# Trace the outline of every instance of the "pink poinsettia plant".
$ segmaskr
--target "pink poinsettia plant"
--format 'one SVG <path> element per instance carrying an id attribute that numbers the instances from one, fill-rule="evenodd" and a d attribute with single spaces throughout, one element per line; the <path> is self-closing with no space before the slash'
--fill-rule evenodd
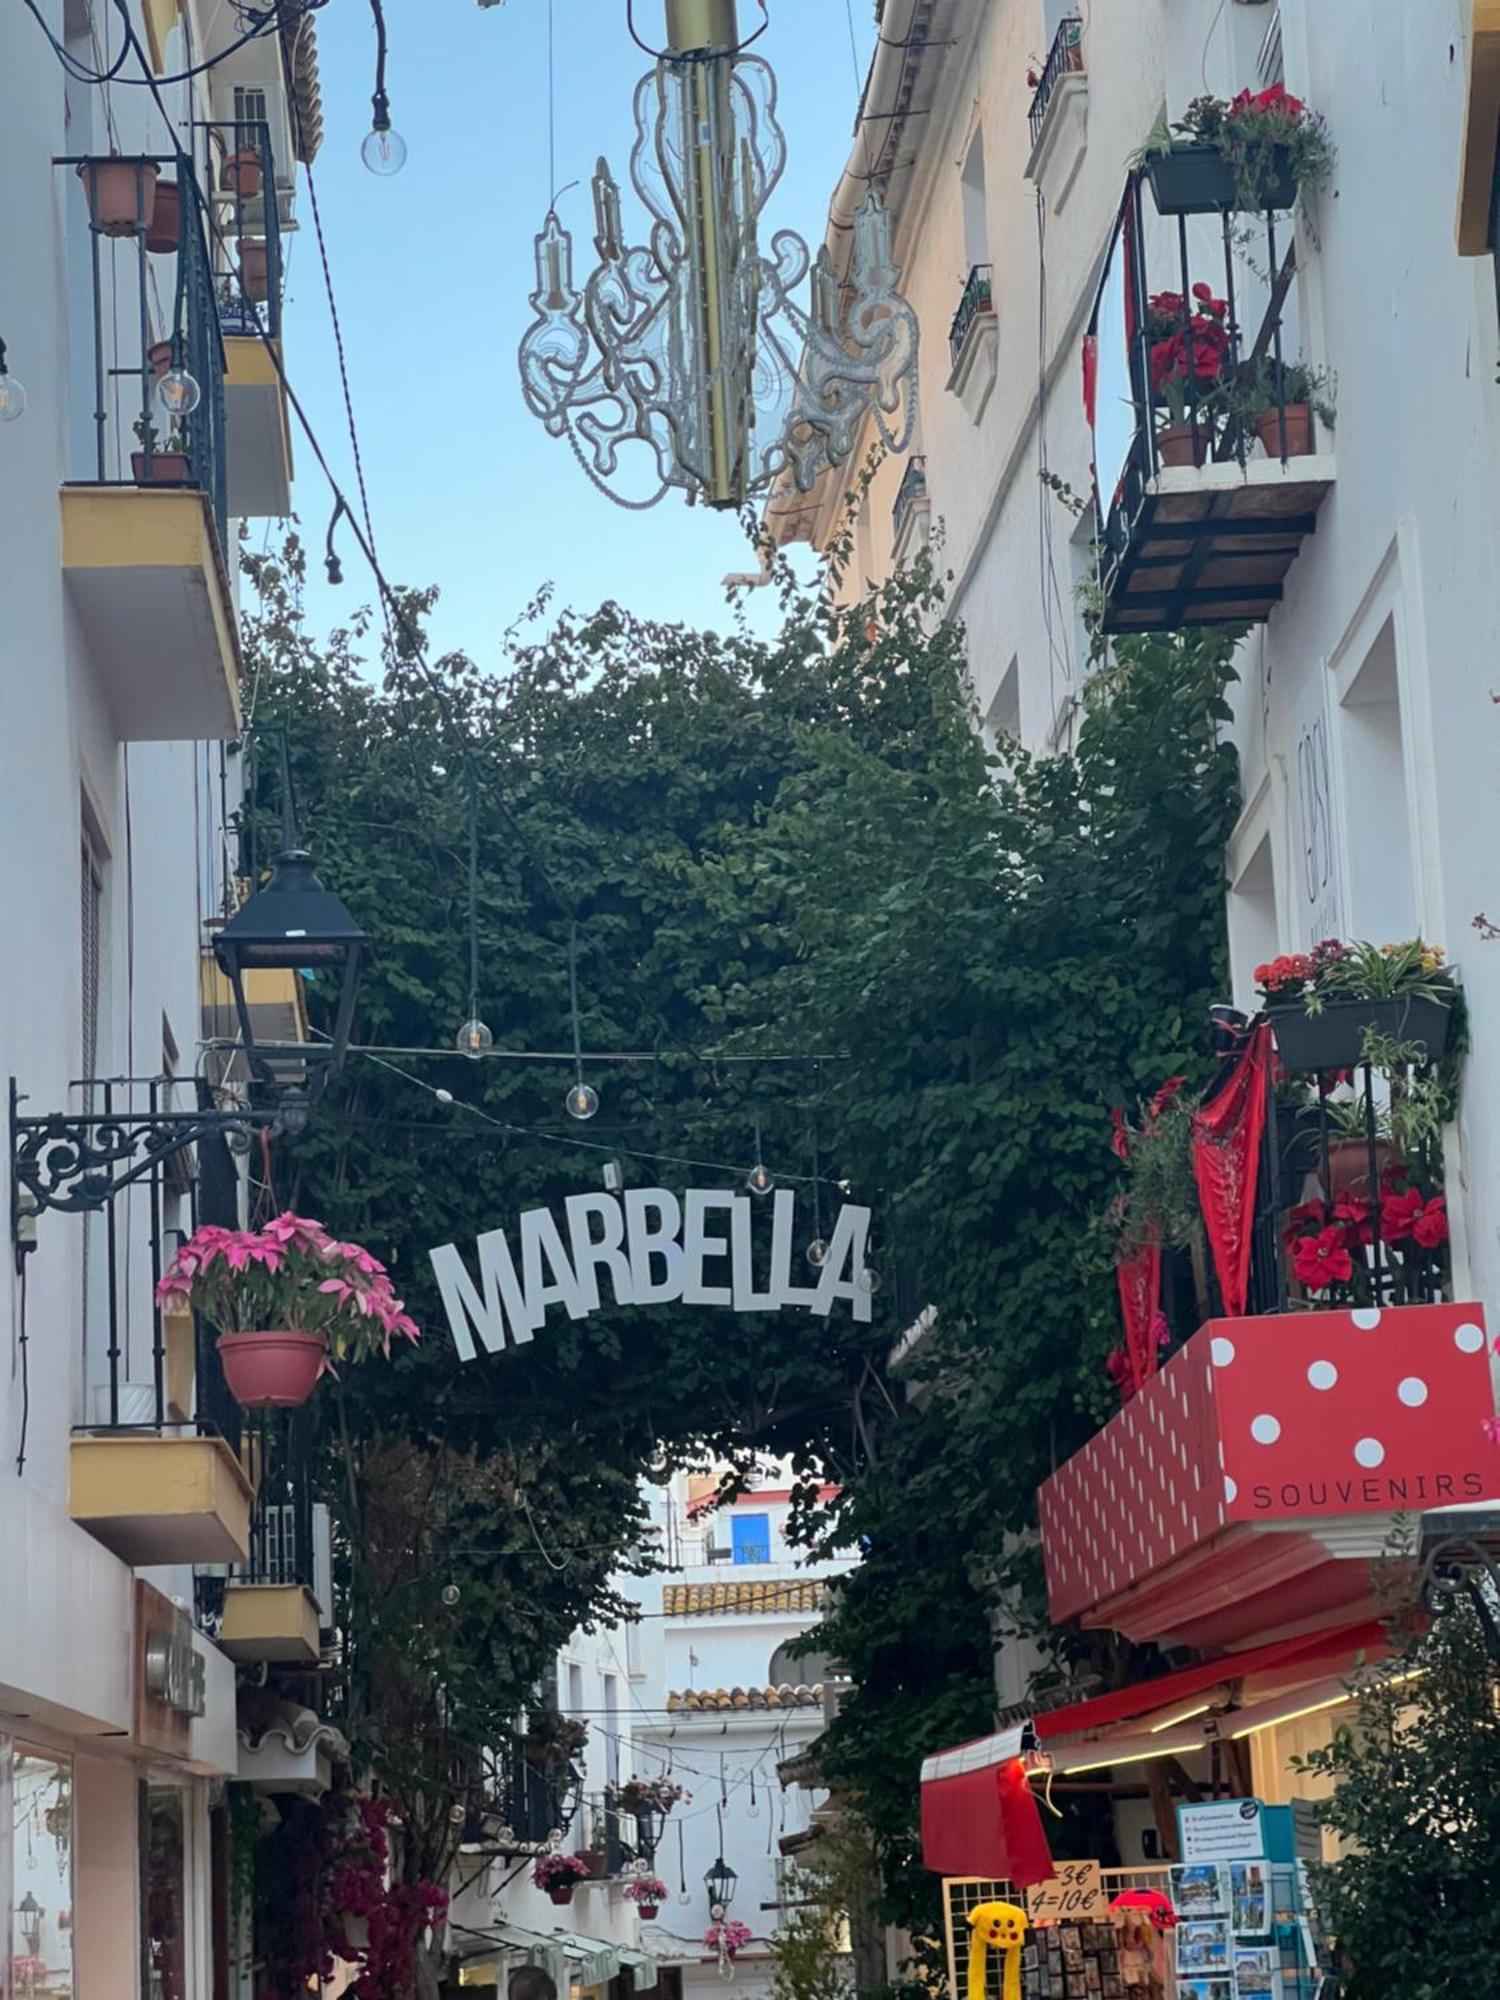
<path id="1" fill-rule="evenodd" d="M 650 1874 L 634 1878 L 626 1884 L 623 1893 L 626 1899 L 645 1906 L 658 1907 L 667 1899 L 669 1893 L 667 1885 L 662 1879 Z"/>
<path id="2" fill-rule="evenodd" d="M 704 1943 L 706 1950 L 717 1953 L 721 1950 L 728 1958 L 733 1958 L 753 1941 L 753 1934 L 749 1926 L 738 1920 L 727 1919 L 720 1923 L 712 1923 L 705 1932 Z"/>
<path id="3" fill-rule="evenodd" d="M 589 1863 L 580 1856 L 572 1854 L 550 1853 L 539 1858 L 533 1866 L 532 1879 L 536 1887 L 549 1892 L 569 1886 L 590 1878 L 592 1871 Z"/>
<path id="4" fill-rule="evenodd" d="M 280 1329 L 322 1335 L 335 1358 L 357 1360 L 388 1353 L 393 1337 L 416 1341 L 421 1333 L 397 1296 L 384 1265 L 361 1246 L 336 1240 L 319 1222 L 285 1212 L 258 1230 L 234 1230 L 212 1225 L 201 1226 L 176 1253 L 157 1289 L 161 1307 L 197 1310 L 225 1334 Z"/>

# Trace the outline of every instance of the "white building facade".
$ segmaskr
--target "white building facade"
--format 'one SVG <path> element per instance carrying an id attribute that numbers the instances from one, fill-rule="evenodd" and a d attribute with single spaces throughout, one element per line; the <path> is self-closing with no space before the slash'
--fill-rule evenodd
<path id="1" fill-rule="evenodd" d="M 18 1117 L 128 1115 L 193 1105 L 204 999 L 203 947 L 234 886 L 223 808 L 238 792 L 230 749 L 240 732 L 234 546 L 238 519 L 288 512 L 285 413 L 264 337 L 279 281 L 276 222 L 291 217 L 294 95 L 280 35 L 248 45 L 196 82 L 143 86 L 222 51 L 238 31 L 174 0 L 134 0 L 130 51 L 108 0 L 43 0 L 40 22 L 18 7 L 0 22 L 0 144 L 9 177 L 11 222 L 0 237 L 0 340 L 27 407 L 0 428 L 0 557 L 6 608 L 0 639 L 0 897 L 8 915 L 0 962 L 0 1069 Z M 195 1621 L 195 1566 L 245 1560 L 252 1486 L 218 1427 L 192 1324 L 155 1315 L 152 1279 L 205 1202 L 204 1176 L 178 1155 L 86 1215 L 43 1200 L 9 1170 L 0 1296 L 8 1353 L 0 1378 L 0 1916 L 0 1963 L 26 1995 L 206 1997 L 229 1964 L 224 1914 L 210 1887 L 224 1851 L 223 1785 L 239 1768 L 235 1665 Z M 157 378 L 172 367 L 191 373 L 202 399 L 179 426 L 157 400 Z M 218 1203 L 233 1210 L 239 1182 L 220 1145 Z M 61 1203 L 81 1190 L 65 1173 L 53 1190 Z M 306 82 L 312 46 L 298 35 Z"/>

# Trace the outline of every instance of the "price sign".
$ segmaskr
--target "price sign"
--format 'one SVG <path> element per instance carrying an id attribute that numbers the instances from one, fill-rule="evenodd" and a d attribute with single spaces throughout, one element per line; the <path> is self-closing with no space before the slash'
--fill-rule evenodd
<path id="1" fill-rule="evenodd" d="M 1033 1923 L 1072 1922 L 1089 1922 L 1108 1917 L 1109 1899 L 1103 1887 L 1100 1863 L 1093 1861 L 1059 1862 L 1054 1878 L 1024 1891 L 1027 1915 Z"/>

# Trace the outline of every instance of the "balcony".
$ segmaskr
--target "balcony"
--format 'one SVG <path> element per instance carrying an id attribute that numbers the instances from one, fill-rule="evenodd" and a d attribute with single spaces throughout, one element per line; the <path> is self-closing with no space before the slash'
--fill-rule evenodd
<path id="1" fill-rule="evenodd" d="M 1121 1257 L 1127 1333 L 1120 1376 L 1125 1407 L 1042 1486 L 1039 1506 L 1051 1615 L 1166 1645 L 1227 1649 L 1375 1616 L 1370 1565 L 1390 1543 L 1396 1515 L 1500 1502 L 1500 1457 L 1481 1427 L 1494 1408 L 1482 1306 L 1452 1301 L 1439 1131 L 1416 1095 L 1431 1066 L 1344 1070 L 1361 1036 L 1333 1004 L 1282 1026 L 1283 1050 L 1273 1058 L 1276 1013 L 1247 1029 L 1190 1127 L 1198 1203 L 1197 1250 L 1147 1247 Z M 1442 1037 L 1408 1010 L 1412 1053 L 1438 1053 Z M 1131 1317 L 1151 1348 L 1151 1359 L 1131 1360 Z M 1157 1369 L 1154 1348 L 1161 1325 L 1176 1351 Z M 1125 1274 L 1142 1275 L 1146 1293 L 1135 1300 Z"/>
<path id="2" fill-rule="evenodd" d="M 1280 242 L 1275 211 L 1266 214 L 1255 242 L 1241 258 L 1233 215 L 1173 214 L 1169 221 L 1144 196 L 1148 175 L 1131 175 L 1100 286 L 1086 350 L 1094 453 L 1104 629 L 1112 633 L 1263 623 L 1283 595 L 1283 583 L 1336 477 L 1319 379 L 1284 343 L 1284 316 L 1296 266 L 1291 229 Z"/>
<path id="3" fill-rule="evenodd" d="M 486 1847 L 495 1852 L 516 1855 L 546 1853 L 554 1835 L 568 1831 L 578 1810 L 582 1780 L 580 1771 L 571 1759 L 558 1761 L 518 1734 L 496 1751 L 486 1752 L 469 1788 L 468 1813 L 464 1834 L 465 1845 Z"/>
<path id="4" fill-rule="evenodd" d="M 91 286 L 90 415 L 75 441 L 72 476 L 61 492 L 62 552 L 67 589 L 108 690 L 116 728 L 123 741 L 227 738 L 238 731 L 238 651 L 228 560 L 223 356 L 200 193 L 184 157 L 169 156 L 56 161 L 87 234 Z M 164 413 L 156 385 L 178 362 L 201 391 L 196 407 L 174 418 Z"/>
<path id="5" fill-rule="evenodd" d="M 927 487 L 925 454 L 913 454 L 908 459 L 892 510 L 893 560 L 899 565 L 926 547 L 930 525 L 931 505 Z"/>
<path id="6" fill-rule="evenodd" d="M 959 396 L 972 423 L 978 424 L 996 379 L 998 352 L 998 325 L 994 303 L 992 266 L 980 263 L 969 270 L 949 332 L 951 366 L 948 389 Z"/>
<path id="7" fill-rule="evenodd" d="M 1088 90 L 1084 61 L 1083 24 L 1080 16 L 1072 13 L 1060 22 L 1046 61 L 1035 83 L 1028 114 L 1031 148 L 1025 176 L 1044 191 L 1051 214 L 1062 210 L 1081 163 L 1086 142 Z"/>
<path id="8" fill-rule="evenodd" d="M 286 394 L 277 364 L 281 351 L 284 274 L 280 205 L 270 128 L 265 122 L 207 123 L 210 187 L 208 201 L 215 293 L 224 342 L 229 511 L 240 518 L 285 517 L 291 512 L 292 456 Z"/>
<path id="9" fill-rule="evenodd" d="M 131 1567 L 236 1561 L 245 1557 L 250 1541 L 251 1486 L 228 1444 L 216 1437 L 118 1429 L 74 1436 L 70 1451 L 70 1515 L 105 1547 Z"/>
<path id="10" fill-rule="evenodd" d="M 258 1411 L 242 1440 L 242 1455 L 255 1474 L 256 1493 L 247 1559 L 227 1578 L 215 1637 L 222 1651 L 243 1664 L 315 1667 L 321 1655 L 320 1627 L 331 1622 L 331 1608 L 319 1603 L 331 1590 L 326 1509 L 314 1506 L 305 1416 Z"/>

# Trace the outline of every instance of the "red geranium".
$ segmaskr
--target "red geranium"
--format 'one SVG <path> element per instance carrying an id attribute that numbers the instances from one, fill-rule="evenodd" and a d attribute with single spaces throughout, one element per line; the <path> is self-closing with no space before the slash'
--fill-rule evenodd
<path id="1" fill-rule="evenodd" d="M 1315 1235 L 1300 1238 L 1292 1246 L 1294 1272 L 1298 1282 L 1310 1290 L 1321 1290 L 1351 1280 L 1354 1264 L 1340 1228 L 1329 1225 Z"/>
<path id="2" fill-rule="evenodd" d="M 1258 93 L 1252 93 L 1248 88 L 1241 90 L 1231 102 L 1229 114 L 1232 119 L 1247 113 L 1254 115 L 1281 115 L 1293 121 L 1300 120 L 1306 110 L 1303 102 L 1288 92 L 1281 83 L 1277 83 Z"/>
<path id="3" fill-rule="evenodd" d="M 1256 967 L 1253 974 L 1256 984 L 1265 992 L 1272 993 L 1291 986 L 1303 984 L 1314 977 L 1316 969 L 1312 956 L 1300 954 L 1282 954 L 1273 960 Z"/>

